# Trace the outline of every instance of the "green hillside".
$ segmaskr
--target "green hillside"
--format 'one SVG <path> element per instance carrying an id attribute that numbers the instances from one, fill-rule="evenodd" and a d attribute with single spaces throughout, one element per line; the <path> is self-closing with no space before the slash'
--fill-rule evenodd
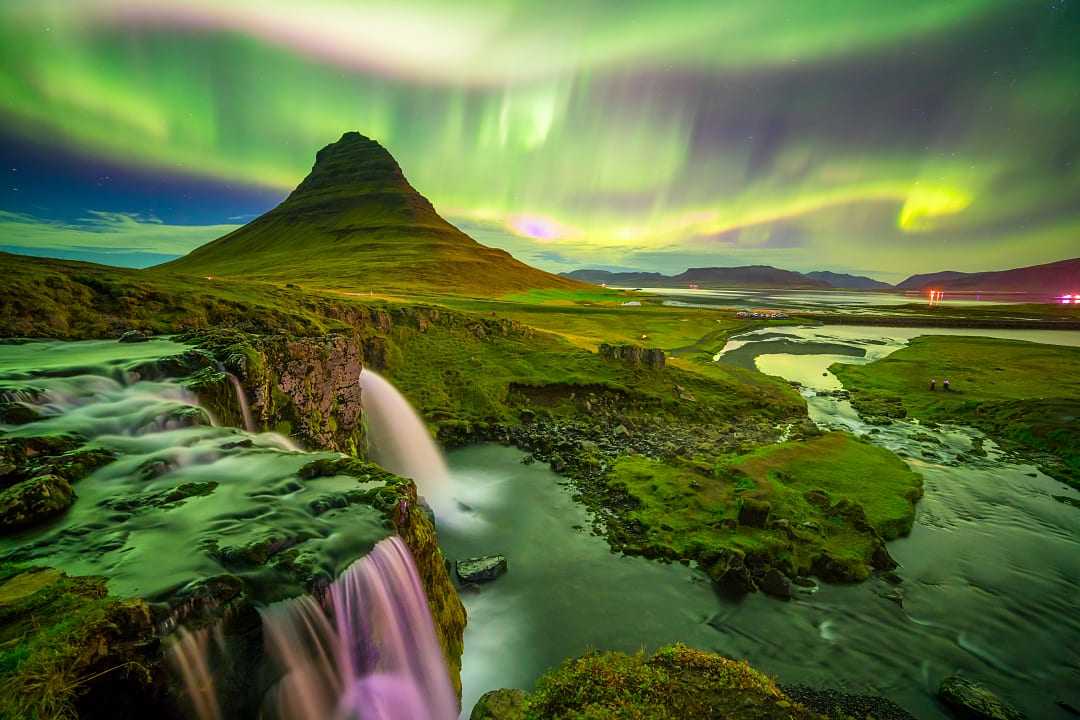
<path id="1" fill-rule="evenodd" d="M 483 246 L 441 218 L 428 200 L 416 191 L 408 182 L 396 161 L 384 147 L 354 131 L 318 152 L 313 170 L 282 204 L 247 225 L 179 259 L 158 267 L 151 272 L 215 277 L 220 280 L 237 279 L 288 282 L 374 294 L 423 291 L 482 296 L 493 296 L 539 288 L 580 288 L 583 284 L 529 267 L 502 250 Z"/>

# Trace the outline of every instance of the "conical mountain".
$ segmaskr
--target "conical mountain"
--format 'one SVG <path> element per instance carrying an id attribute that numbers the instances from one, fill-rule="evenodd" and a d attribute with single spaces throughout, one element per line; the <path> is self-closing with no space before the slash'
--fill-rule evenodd
<path id="1" fill-rule="evenodd" d="M 581 288 L 579 283 L 530 267 L 501 250 L 483 246 L 440 217 L 430 202 L 410 185 L 397 162 L 380 143 L 350 131 L 317 153 L 313 170 L 280 205 L 246 225 L 174 261 L 159 266 L 158 271 L 227 278 L 308 283 L 322 287 L 367 292 L 440 292 L 491 296 L 537 288 Z"/>

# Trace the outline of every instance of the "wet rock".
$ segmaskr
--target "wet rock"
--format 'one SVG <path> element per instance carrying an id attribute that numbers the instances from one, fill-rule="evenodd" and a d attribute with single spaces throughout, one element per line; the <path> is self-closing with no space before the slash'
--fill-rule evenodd
<path id="1" fill-rule="evenodd" d="M 870 563 L 871 567 L 879 571 L 891 571 L 898 567 L 899 565 L 887 550 L 885 543 L 879 540 L 871 556 Z"/>
<path id="2" fill-rule="evenodd" d="M 191 350 L 167 357 L 147 360 L 129 368 L 129 372 L 135 377 L 145 380 L 159 380 L 191 376 L 200 371 L 214 366 L 214 362 L 206 353 L 196 350 Z"/>
<path id="3" fill-rule="evenodd" d="M 122 512 L 133 512 L 150 508 L 162 508 L 167 509 L 175 506 L 190 498 L 208 496 L 218 487 L 218 483 L 213 481 L 183 483 L 171 488 L 162 491 L 147 493 L 138 496 L 103 500 L 100 504 L 104 507 Z"/>
<path id="4" fill-rule="evenodd" d="M 705 569 L 707 574 L 716 585 L 725 591 L 737 595 L 745 594 L 756 591 L 757 586 L 746 563 L 745 556 L 739 551 L 726 549 L 703 557 L 698 561 Z"/>
<path id="5" fill-rule="evenodd" d="M 0 424 L 19 425 L 27 424 L 42 419 L 41 415 L 37 410 L 30 406 L 19 402 L 6 402 L 0 404 Z"/>
<path id="6" fill-rule="evenodd" d="M 781 599 L 790 599 L 793 595 L 793 590 L 792 585 L 788 578 L 775 568 L 770 568 L 757 583 L 760 590 L 769 595 Z"/>
<path id="7" fill-rule="evenodd" d="M 915 720 L 915 717 L 888 699 L 879 696 L 853 694 L 826 688 L 817 688 L 800 685 L 780 687 L 789 697 L 807 708 L 830 718 L 872 718 L 876 720 Z"/>
<path id="8" fill-rule="evenodd" d="M 960 675 L 953 675 L 944 679 L 939 687 L 938 696 L 961 720 L 1023 720 L 1024 716 L 984 687 Z"/>
<path id="9" fill-rule="evenodd" d="M 880 596 L 896 604 L 901 607 L 903 607 L 903 593 L 898 589 L 892 589 L 882 593 Z"/>
<path id="10" fill-rule="evenodd" d="M 130 330 L 125 332 L 119 337 L 118 342 L 125 343 L 135 343 L 146 342 L 152 339 L 152 335 L 146 332 L 137 330 Z"/>
<path id="11" fill-rule="evenodd" d="M 828 582 L 852 582 L 866 579 L 868 572 L 864 564 L 857 560 L 846 558 L 840 558 L 828 552 L 824 552 L 812 562 L 812 571 L 815 575 Z"/>
<path id="12" fill-rule="evenodd" d="M 767 527 L 772 505 L 766 501 L 757 500 L 752 498 L 744 498 L 738 510 L 738 523 L 741 525 L 758 528 L 763 528 Z"/>
<path id="13" fill-rule="evenodd" d="M 491 555 L 460 560 L 455 563 L 456 574 L 462 582 L 473 583 L 480 583 L 493 581 L 503 574 L 508 571 L 508 562 L 504 555 Z"/>
<path id="14" fill-rule="evenodd" d="M 1080 499 L 1068 496 L 1062 495 L 1052 495 L 1053 499 L 1064 504 L 1080 509 Z"/>
<path id="15" fill-rule="evenodd" d="M 29 526 L 37 524 L 63 513 L 73 503 L 75 494 L 68 481 L 57 475 L 42 475 L 18 483 L 0 493 L 0 533 L 15 532 Z"/>
<path id="16" fill-rule="evenodd" d="M 519 689 L 498 689 L 486 693 L 478 699 L 470 715 L 470 720 L 523 720 L 525 716 L 525 705 L 526 693 Z"/>

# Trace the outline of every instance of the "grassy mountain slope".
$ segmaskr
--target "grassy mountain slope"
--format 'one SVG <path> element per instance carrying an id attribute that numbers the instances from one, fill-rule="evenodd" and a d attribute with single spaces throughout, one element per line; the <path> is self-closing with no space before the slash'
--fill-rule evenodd
<path id="1" fill-rule="evenodd" d="M 532 268 L 512 258 L 504 251 L 483 246 L 441 218 L 430 203 L 409 184 L 394 158 L 378 143 L 352 131 L 318 152 L 313 170 L 283 203 L 245 226 L 180 258 L 153 269 L 154 273 L 289 282 L 367 292 L 431 291 L 488 296 L 539 288 L 575 288 L 579 283 Z"/>

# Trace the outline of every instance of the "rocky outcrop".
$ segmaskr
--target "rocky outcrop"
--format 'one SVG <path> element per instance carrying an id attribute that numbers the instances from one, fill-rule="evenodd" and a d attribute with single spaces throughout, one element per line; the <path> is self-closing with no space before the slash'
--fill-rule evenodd
<path id="1" fill-rule="evenodd" d="M 249 335 L 232 331 L 189 336 L 218 361 L 221 371 L 206 369 L 188 379 L 187 386 L 225 423 L 243 427 L 244 421 L 239 402 L 226 372 L 236 377 L 247 396 L 251 414 L 257 429 L 273 431 L 293 438 L 306 448 L 334 450 L 356 456 L 362 447 L 362 412 L 358 379 L 364 363 L 365 342 L 350 334 L 332 334 L 315 337 L 296 337 L 288 335 Z M 374 348 L 378 343 L 366 343 Z"/>
<path id="2" fill-rule="evenodd" d="M 963 720 L 1024 720 L 1024 715 L 1004 702 L 990 691 L 978 684 L 960 675 L 954 675 L 943 679 L 938 692 L 939 698 L 950 708 L 957 717 Z"/>
<path id="3" fill-rule="evenodd" d="M 639 366 L 658 370 L 665 368 L 666 358 L 663 350 L 656 348 L 644 348 L 640 346 L 627 344 L 615 345 L 605 343 L 600 345 L 598 349 L 600 356 L 607 360 L 618 361 L 634 366 Z"/>
<path id="4" fill-rule="evenodd" d="M 508 567 L 507 559 L 502 555 L 491 555 L 460 560 L 455 563 L 456 574 L 461 581 L 467 583 L 479 583 L 490 582 L 496 579 L 507 571 Z"/>

